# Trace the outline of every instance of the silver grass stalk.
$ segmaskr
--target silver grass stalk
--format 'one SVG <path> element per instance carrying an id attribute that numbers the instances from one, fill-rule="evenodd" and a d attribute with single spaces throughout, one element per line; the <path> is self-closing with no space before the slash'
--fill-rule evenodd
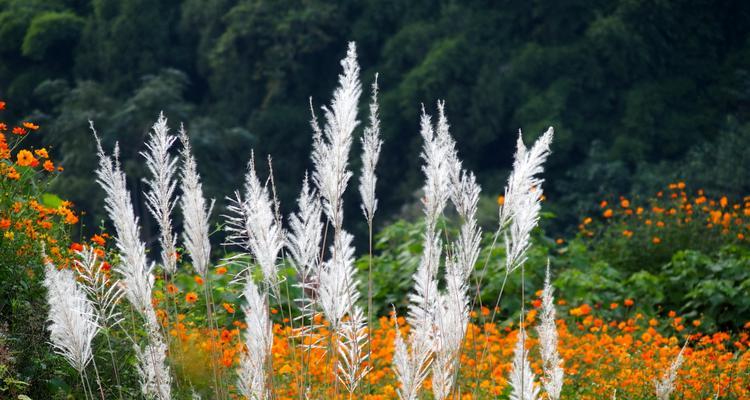
<path id="1" fill-rule="evenodd" d="M 418 399 L 421 388 L 429 373 L 432 359 L 430 350 L 431 342 L 429 338 L 414 337 L 425 333 L 413 331 L 410 333 L 411 349 L 401 334 L 395 313 L 393 319 L 396 330 L 396 337 L 394 343 L 394 353 L 392 361 L 392 368 L 400 384 L 396 391 L 400 400 L 414 400 Z"/>
<path id="2" fill-rule="evenodd" d="M 124 286 L 125 296 L 139 314 L 145 318 L 148 341 L 146 351 L 140 355 L 149 355 L 148 360 L 140 356 L 139 372 L 141 373 L 142 388 L 149 391 L 147 395 L 162 400 L 171 399 L 171 378 L 169 368 L 165 362 L 165 357 L 166 347 L 162 338 L 158 321 L 151 300 L 154 278 L 152 273 L 153 265 L 148 264 L 145 252 L 145 245 L 140 238 L 140 230 L 126 183 L 126 178 L 118 160 L 119 148 L 115 145 L 114 158 L 105 154 L 92 122 L 89 123 L 96 140 L 99 165 L 97 172 L 97 181 L 105 192 L 105 209 L 113 223 L 116 232 L 115 239 L 121 260 L 114 270 L 123 276 L 122 282 Z M 142 351 L 137 347 L 138 352 Z"/>
<path id="3" fill-rule="evenodd" d="M 86 293 L 91 301 L 99 320 L 100 324 L 105 328 L 111 328 L 117 325 L 122 321 L 121 314 L 117 311 L 116 307 L 124 294 L 123 288 L 119 281 L 108 278 L 103 269 L 105 263 L 99 260 L 92 247 L 88 246 L 84 246 L 83 250 L 76 252 L 77 257 L 74 261 L 80 286 Z"/>
<path id="4" fill-rule="evenodd" d="M 368 340 L 367 322 L 361 307 L 354 306 L 349 318 L 342 323 L 341 336 L 341 340 L 339 346 L 339 355 L 342 362 L 338 364 L 337 376 L 350 394 L 353 394 L 362 380 L 371 369 L 371 366 L 362 366 L 369 356 L 366 347 Z"/>
<path id="5" fill-rule="evenodd" d="M 655 381 L 655 393 L 658 400 L 669 400 L 671 395 L 675 388 L 675 383 L 678 371 L 682 365 L 683 361 L 684 361 L 683 354 L 688 342 L 686 342 L 667 371 L 665 371 L 661 379 Z"/>
<path id="6" fill-rule="evenodd" d="M 316 292 L 320 263 L 319 259 L 323 228 L 322 215 L 322 208 L 317 192 L 310 186 L 307 174 L 305 174 L 301 191 L 297 200 L 298 212 L 292 214 L 289 218 L 290 230 L 287 235 L 286 246 L 291 257 L 292 264 L 298 275 L 298 285 L 303 294 Z M 305 295 L 303 299 L 296 299 L 302 302 L 303 314 L 308 315 L 312 312 L 313 297 Z"/>
<path id="7" fill-rule="evenodd" d="M 314 133 L 312 159 L 315 167 L 313 175 L 313 179 L 322 197 L 324 210 L 333 227 L 337 230 L 342 229 L 343 219 L 343 209 L 342 198 L 352 174 L 348 167 L 348 158 L 352 142 L 352 133 L 359 123 L 357 119 L 358 104 L 361 93 L 361 85 L 359 79 L 359 66 L 357 62 L 356 47 L 355 42 L 350 42 L 348 47 L 347 56 L 341 62 L 343 73 L 339 75 L 339 86 L 335 89 L 330 107 L 323 107 L 326 122 L 322 130 L 314 114 L 311 123 Z"/>
<path id="8" fill-rule="evenodd" d="M 274 204 L 267 187 L 260 182 L 255 169 L 254 155 L 252 153 L 245 178 L 244 197 L 236 192 L 228 207 L 230 214 L 227 218 L 228 243 L 237 245 L 251 253 L 263 273 L 264 280 L 270 287 L 275 288 L 278 281 L 277 261 L 279 253 L 284 246 L 284 231 L 277 221 L 274 210 Z"/>
<path id="9" fill-rule="evenodd" d="M 208 206 L 203 195 L 202 185 L 194 156 L 193 156 L 188 136 L 182 125 L 180 131 L 180 140 L 183 147 L 181 153 L 183 162 L 181 170 L 181 188 L 182 194 L 180 204 L 184 219 L 184 230 L 183 237 L 185 248 L 190 256 L 194 268 L 202 278 L 206 277 L 210 259 L 211 246 L 209 238 L 209 217 L 213 206 L 213 202 Z"/>
<path id="10" fill-rule="evenodd" d="M 539 396 L 540 389 L 535 385 L 535 375 L 531 369 L 530 363 L 527 357 L 528 352 L 525 348 L 525 342 L 526 336 L 525 331 L 522 326 L 519 331 L 516 345 L 514 351 L 514 357 L 510 374 L 509 383 L 512 389 L 510 396 L 510 400 L 536 400 Z"/>
<path id="11" fill-rule="evenodd" d="M 369 224 L 371 224 L 376 210 L 378 201 L 375 193 L 377 178 L 375 171 L 382 145 L 382 141 L 380 138 L 380 122 L 378 112 L 378 103 L 377 98 L 378 94 L 377 73 L 374 82 L 372 85 L 372 96 L 370 107 L 369 125 L 365 128 L 363 136 L 361 140 L 363 149 L 362 158 L 362 173 L 359 190 L 362 201 L 361 207 L 364 215 Z"/>
<path id="12" fill-rule="evenodd" d="M 533 228 L 537 225 L 541 208 L 542 188 L 543 179 L 537 177 L 543 170 L 543 164 L 548 156 L 550 144 L 555 130 L 551 126 L 536 142 L 530 150 L 525 147 L 520 132 L 517 143 L 517 149 L 512 173 L 509 177 L 505 192 L 505 201 L 500 210 L 500 229 L 507 227 L 506 238 L 506 270 L 511 273 L 526 261 L 526 253 L 530 245 L 530 235 Z"/>
<path id="13" fill-rule="evenodd" d="M 83 375 L 86 366 L 92 359 L 92 341 L 99 329 L 97 316 L 93 304 L 87 297 L 86 293 L 78 285 L 73 271 L 58 268 L 48 261 L 45 268 L 45 278 L 43 283 L 47 291 L 47 300 L 49 307 L 48 315 L 50 338 L 56 353 L 62 355 L 74 369 Z"/>
<path id="14" fill-rule="evenodd" d="M 176 140 L 174 136 L 169 134 L 169 130 L 167 126 L 167 120 L 161 112 L 158 119 L 153 126 L 146 145 L 148 151 L 140 153 L 145 159 L 151 178 L 145 182 L 150 189 L 145 194 L 147 208 L 156 220 L 160 230 L 160 239 L 162 266 L 167 273 L 172 274 L 176 271 L 176 240 L 172 227 L 171 214 L 175 206 L 176 201 L 174 194 L 177 183 L 174 178 L 177 167 L 177 159 L 169 155 L 169 150 Z"/>
<path id="15" fill-rule="evenodd" d="M 243 396 L 255 400 L 264 400 L 269 398 L 269 390 L 267 386 L 268 372 L 267 368 L 273 340 L 272 327 L 271 322 L 268 317 L 268 306 L 265 300 L 268 296 L 260 293 L 252 278 L 248 276 L 243 293 L 247 304 L 243 306 L 247 328 L 245 335 L 245 344 L 248 351 L 243 353 L 240 362 L 240 368 L 238 372 L 238 389 Z"/>
<path id="16" fill-rule="evenodd" d="M 554 303 L 553 290 L 550 281 L 550 277 L 549 260 L 548 259 L 545 281 L 542 296 L 542 301 L 540 323 L 537 327 L 537 332 L 539 337 L 540 351 L 543 364 L 544 375 L 541 379 L 544 388 L 550 400 L 559 400 L 563 385 L 564 371 L 562 367 L 563 361 L 560 356 L 558 350 L 558 334 L 556 324 L 556 312 Z"/>

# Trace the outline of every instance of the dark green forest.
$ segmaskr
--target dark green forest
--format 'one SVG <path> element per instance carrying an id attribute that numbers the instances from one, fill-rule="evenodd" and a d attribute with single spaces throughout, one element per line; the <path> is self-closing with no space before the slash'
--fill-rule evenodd
<path id="1" fill-rule="evenodd" d="M 418 117 L 422 103 L 431 112 L 436 101 L 443 98 L 462 159 L 476 172 L 487 195 L 501 194 L 519 128 L 530 141 L 552 124 L 557 132 L 547 174 L 548 209 L 558 215 L 550 229 L 564 230 L 602 196 L 615 193 L 650 193 L 675 178 L 689 179 L 691 186 L 738 196 L 750 192 L 750 2 L 693 0 L 444 1 L 144 0 L 0 0 L 0 97 L 29 114 L 14 117 L 31 119 L 45 127 L 37 140 L 49 145 L 67 171 L 55 183 L 57 192 L 91 213 L 84 218 L 89 228 L 101 223 L 101 194 L 94 181 L 95 151 L 87 120 L 93 120 L 109 148 L 119 141 L 134 194 L 139 192 L 145 168 L 137 155 L 150 127 L 162 109 L 173 125 L 183 121 L 193 141 L 209 196 L 221 200 L 239 186 L 251 152 L 273 156 L 275 182 L 285 213 L 289 211 L 309 161 L 311 138 L 309 100 L 318 108 L 329 101 L 347 41 L 357 41 L 364 86 L 368 87 L 379 71 L 384 148 L 379 169 L 380 225 L 404 214 L 407 205 L 417 201 L 420 183 Z M 350 190 L 349 215 L 359 214 L 355 191 Z M 352 162 L 358 168 L 358 144 Z"/>

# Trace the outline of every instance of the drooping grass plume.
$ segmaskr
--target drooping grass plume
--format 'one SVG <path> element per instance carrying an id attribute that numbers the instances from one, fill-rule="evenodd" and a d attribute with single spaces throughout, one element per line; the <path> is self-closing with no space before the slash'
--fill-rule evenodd
<path id="1" fill-rule="evenodd" d="M 105 263 L 99 260 L 93 248 L 89 246 L 84 246 L 83 250 L 76 252 L 78 258 L 74 260 L 74 263 L 81 288 L 85 291 L 91 301 L 96 313 L 100 325 L 104 328 L 112 328 L 119 324 L 122 320 L 121 313 L 117 310 L 117 306 L 124 294 L 123 288 L 119 281 L 109 277 L 105 272 Z"/>
<path id="2" fill-rule="evenodd" d="M 203 190 L 195 159 L 192 152 L 188 136 L 182 125 L 180 131 L 180 139 L 182 146 L 181 157 L 183 161 L 181 172 L 181 188 L 182 194 L 180 204 L 184 218 L 184 231 L 183 235 L 185 247 L 192 260 L 193 267 L 200 276 L 205 279 L 210 261 L 211 244 L 209 238 L 209 218 L 213 205 L 213 201 L 208 206 L 203 195 Z"/>
<path id="3" fill-rule="evenodd" d="M 536 377 L 532 370 L 528 357 L 528 352 L 525 347 L 526 336 L 525 331 L 522 327 L 519 331 L 516 345 L 514 351 L 514 356 L 509 379 L 509 383 L 512 389 L 510 396 L 510 400 L 537 400 L 539 397 L 540 390 L 535 381 Z"/>
<path id="4" fill-rule="evenodd" d="M 48 320 L 50 323 L 48 327 L 51 342 L 56 352 L 64 357 L 68 362 L 83 378 L 87 364 L 92 360 L 92 341 L 99 330 L 98 317 L 94 306 L 87 296 L 85 291 L 77 284 L 74 271 L 66 269 L 59 269 L 47 260 L 45 268 L 45 278 L 43 283 L 47 291 L 47 301 L 49 308 Z"/>
<path id="5" fill-rule="evenodd" d="M 267 186 L 262 184 L 256 173 L 254 155 L 251 155 L 251 160 L 248 165 L 248 170 L 245 177 L 244 196 L 237 192 L 227 208 L 230 213 L 226 218 L 229 244 L 237 245 L 252 255 L 262 271 L 266 284 L 272 288 L 276 287 L 278 280 L 278 257 L 285 244 L 284 239 L 285 235 L 282 227 L 277 222 L 274 210 L 274 204 L 269 193 Z"/>
<path id="6" fill-rule="evenodd" d="M 98 182 L 105 192 L 105 208 L 115 227 L 115 241 L 120 254 L 120 262 L 114 270 L 123 277 L 122 282 L 125 288 L 125 296 L 139 314 L 143 316 L 146 323 L 145 329 L 148 342 L 144 351 L 138 344 L 134 344 L 139 355 L 139 371 L 141 375 L 142 387 L 147 395 L 162 400 L 171 399 L 171 377 L 169 368 L 165 361 L 166 348 L 151 299 L 154 280 L 152 272 L 153 266 L 148 264 L 145 251 L 145 245 L 140 238 L 140 230 L 126 183 L 126 177 L 120 166 L 118 157 L 119 149 L 115 145 L 114 158 L 106 155 L 91 121 L 90 125 L 97 143 L 97 152 L 99 160 L 99 166 L 96 172 Z"/>
<path id="7" fill-rule="evenodd" d="M 167 120 L 161 112 L 159 118 L 153 126 L 146 145 L 148 151 L 140 153 L 146 160 L 146 165 L 151 176 L 146 182 L 149 188 L 145 195 L 147 207 L 157 222 L 160 232 L 161 259 L 163 268 L 167 273 L 172 274 L 176 271 L 177 262 L 176 251 L 176 239 L 173 232 L 171 215 L 176 203 L 174 194 L 177 182 L 174 178 L 177 167 L 177 159 L 169 154 L 169 150 L 176 140 L 174 136 L 169 134 L 169 130 L 167 126 Z"/>
<path id="8" fill-rule="evenodd" d="M 540 350 L 544 375 L 541 379 L 544 388 L 550 400 L 559 400 L 563 385 L 564 371 L 562 367 L 563 361 L 560 356 L 558 349 L 558 334 L 556 324 L 556 312 L 554 302 L 553 289 L 550 282 L 550 275 L 549 260 L 548 260 L 544 285 L 542 293 L 542 301 L 540 318 L 540 322 L 536 329 L 539 337 Z"/>
<path id="9" fill-rule="evenodd" d="M 543 164 L 548 156 L 550 145 L 554 132 L 551 126 L 535 143 L 529 150 L 525 147 L 520 131 L 518 136 L 514 165 L 505 190 L 504 202 L 500 209 L 500 229 L 507 227 L 506 236 L 506 270 L 511 273 L 526 261 L 526 252 L 530 245 L 530 235 L 533 228 L 537 225 L 541 208 L 542 188 L 543 179 L 536 176 L 543 172 Z"/>
<path id="10" fill-rule="evenodd" d="M 247 303 L 243 307 L 247 329 L 245 333 L 245 345 L 248 351 L 242 354 L 238 376 L 237 386 L 241 394 L 250 399 L 264 400 L 269 397 L 268 378 L 268 365 L 273 338 L 271 322 L 268 317 L 268 306 L 265 300 L 268 296 L 260 293 L 258 288 L 251 277 L 247 277 L 243 295 Z"/>
<path id="11" fill-rule="evenodd" d="M 664 372 L 662 378 L 654 382 L 655 386 L 655 393 L 658 400 L 669 400 L 671 395 L 675 388 L 675 382 L 677 377 L 677 373 L 684 362 L 683 353 L 688 344 L 687 340 L 675 359 L 671 364 L 668 370 Z"/>

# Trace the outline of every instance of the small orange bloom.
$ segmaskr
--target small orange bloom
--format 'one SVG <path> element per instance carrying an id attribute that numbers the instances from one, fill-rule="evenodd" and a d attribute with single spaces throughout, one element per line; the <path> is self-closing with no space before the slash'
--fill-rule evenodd
<path id="1" fill-rule="evenodd" d="M 31 166 L 34 162 L 38 162 L 31 152 L 27 150 L 22 150 L 17 153 L 17 159 L 16 164 L 20 166 Z"/>
<path id="2" fill-rule="evenodd" d="M 727 206 L 728 202 L 728 200 L 726 196 L 722 196 L 724 197 L 721 197 L 720 202 L 721 207 L 724 208 Z"/>
<path id="3" fill-rule="evenodd" d="M 105 244 L 105 240 L 101 235 L 97 234 L 95 234 L 95 235 L 91 237 L 91 241 L 101 246 L 104 246 Z"/>
<path id="4" fill-rule="evenodd" d="M 39 126 L 30 122 L 23 122 L 22 125 L 26 128 L 31 130 L 35 130 L 39 129 Z"/>
<path id="5" fill-rule="evenodd" d="M 617 303 L 611 303 L 610 305 L 610 309 L 613 310 L 617 309 L 619 306 L 619 304 Z"/>
<path id="6" fill-rule="evenodd" d="M 13 128 L 12 133 L 17 135 L 22 136 L 27 134 L 27 132 L 25 129 L 16 126 L 16 127 Z"/>
<path id="7" fill-rule="evenodd" d="M 50 172 L 53 172 L 55 169 L 54 165 L 51 160 L 47 160 L 43 163 L 43 167 L 46 171 Z"/>
<path id="8" fill-rule="evenodd" d="M 75 243 L 75 242 L 70 245 L 70 250 L 78 252 L 83 251 L 83 246 L 79 243 Z"/>
<path id="9" fill-rule="evenodd" d="M 173 295 L 179 292 L 179 288 L 176 285 L 169 283 L 166 288 L 168 294 L 172 294 Z"/>
<path id="10" fill-rule="evenodd" d="M 186 294 L 185 299 L 186 302 L 191 304 L 197 301 L 198 297 L 198 295 L 194 292 L 190 292 Z"/>
<path id="11" fill-rule="evenodd" d="M 626 299 L 624 300 L 624 304 L 626 307 L 630 307 L 634 305 L 634 301 L 631 299 Z"/>
<path id="12" fill-rule="evenodd" d="M 41 148 L 34 151 L 34 153 L 38 156 L 42 158 L 49 158 L 49 156 L 47 151 L 45 148 Z"/>
<path id="13" fill-rule="evenodd" d="M 658 237 L 653 237 L 652 239 L 652 243 L 654 244 L 658 244 L 661 243 L 661 239 Z"/>
<path id="14" fill-rule="evenodd" d="M 6 106 L 6 102 L 2 101 L 0 101 L 0 110 L 4 110 Z"/>
<path id="15" fill-rule="evenodd" d="M 564 244 L 564 239 L 560 238 L 557 238 L 555 242 L 558 245 L 560 245 Z"/>
<path id="16" fill-rule="evenodd" d="M 613 211 L 612 209 L 608 209 L 604 211 L 603 216 L 606 218 L 611 218 L 613 215 Z"/>
<path id="17" fill-rule="evenodd" d="M 223 303 L 222 305 L 223 307 L 227 312 L 232 314 L 235 313 L 235 309 L 231 304 L 227 303 Z"/>
<path id="18" fill-rule="evenodd" d="M 6 230 L 10 228 L 11 223 L 10 219 L 4 218 L 2 219 L 0 219 L 0 230 Z"/>
<path id="19" fill-rule="evenodd" d="M 203 285 L 204 283 L 204 282 L 203 278 L 198 275 L 195 275 L 194 277 L 194 281 L 199 285 Z"/>
<path id="20" fill-rule="evenodd" d="M 629 200 L 627 199 L 622 199 L 620 203 L 621 207 L 624 208 L 629 208 L 630 204 Z"/>
<path id="21" fill-rule="evenodd" d="M 497 202 L 499 206 L 500 206 L 504 205 L 505 199 L 506 198 L 502 195 L 500 195 L 499 197 L 498 195 Z"/>
<path id="22" fill-rule="evenodd" d="M 227 272 L 227 268 L 222 266 L 217 268 L 216 267 L 215 273 L 218 275 L 222 275 L 226 273 Z"/>
<path id="23" fill-rule="evenodd" d="M 601 201 L 600 204 L 600 208 L 605 208 L 608 204 L 609 203 L 605 200 L 606 201 Z"/>

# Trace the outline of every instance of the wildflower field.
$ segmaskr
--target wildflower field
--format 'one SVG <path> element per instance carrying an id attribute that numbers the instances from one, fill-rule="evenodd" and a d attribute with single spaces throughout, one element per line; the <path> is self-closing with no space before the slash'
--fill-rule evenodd
<path id="1" fill-rule="evenodd" d="M 513 165 L 504 187 L 481 189 L 473 172 L 464 167 L 448 121 L 449 104 L 423 105 L 419 121 L 423 183 L 418 204 L 420 218 L 390 222 L 378 230 L 378 167 L 382 146 L 377 75 L 361 78 L 355 43 L 349 44 L 331 101 L 322 108 L 311 98 L 312 170 L 299 178 L 301 186 L 296 204 L 279 204 L 272 162 L 248 149 L 244 185 L 223 200 L 206 198 L 191 135 L 160 114 L 139 151 L 149 176 L 129 176 L 117 144 L 97 135 L 95 119 L 89 128 L 98 152 L 91 179 L 98 182 L 108 220 L 96 227 L 82 226 L 77 206 L 52 193 L 51 184 L 63 171 L 54 148 L 43 147 L 45 129 L 33 121 L 0 122 L 0 311 L 0 398 L 15 399 L 516 399 L 750 399 L 750 197 L 733 198 L 691 187 L 688 180 L 670 183 L 660 193 L 603 198 L 590 215 L 581 215 L 577 232 L 550 238 L 542 228 L 547 218 L 544 167 L 555 147 L 554 128 L 547 129 L 528 146 L 519 132 Z M 357 219 L 367 226 L 366 249 L 357 249 L 347 221 Z M 144 221 L 158 226 L 158 237 L 147 241 L 141 236 Z M 360 214 L 345 213 L 344 200 L 358 197 Z M 133 187 L 143 188 L 145 203 L 134 202 Z M 361 146 L 361 160 L 350 160 L 352 146 Z M 0 121 L 5 109 L 14 105 L 0 101 Z M 138 217 L 145 207 L 149 222 Z"/>

